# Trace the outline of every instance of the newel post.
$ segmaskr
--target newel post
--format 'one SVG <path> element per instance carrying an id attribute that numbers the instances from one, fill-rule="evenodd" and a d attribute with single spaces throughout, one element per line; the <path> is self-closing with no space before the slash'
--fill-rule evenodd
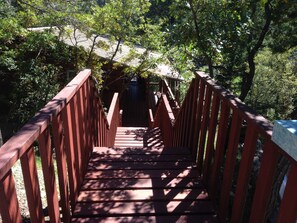
<path id="1" fill-rule="evenodd" d="M 275 121 L 273 131 L 272 137 L 272 141 L 273 141 L 284 151 L 297 162 L 297 120 L 277 120 L 279 121 Z"/>
<path id="2" fill-rule="evenodd" d="M 290 222 L 294 223 L 297 222 L 297 194 L 296 190 L 297 186 L 297 130 L 297 120 L 283 120 L 279 121 L 275 121 L 272 137 L 272 141 L 273 141 L 286 153 L 292 158 L 291 163 L 291 167 L 289 171 L 287 176 L 287 180 L 284 180 L 283 185 L 285 185 L 284 193 L 283 194 L 277 221 L 278 223 L 283 222 Z"/>

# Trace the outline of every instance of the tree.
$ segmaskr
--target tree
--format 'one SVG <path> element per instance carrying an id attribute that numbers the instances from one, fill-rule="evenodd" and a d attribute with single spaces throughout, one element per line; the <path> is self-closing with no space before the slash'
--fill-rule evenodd
<path id="1" fill-rule="evenodd" d="M 267 40 L 272 34 L 272 30 L 279 33 L 284 27 L 285 21 L 294 30 L 294 25 L 291 17 L 295 16 L 293 12 L 296 7 L 293 3 L 269 0 L 263 1 L 239 1 L 235 2 L 223 1 L 207 1 L 193 0 L 183 1 L 175 0 L 171 6 L 171 16 L 175 19 L 168 27 L 169 31 L 168 34 L 171 38 L 169 44 L 170 48 L 174 48 L 178 47 L 184 56 L 188 60 L 192 61 L 193 69 L 201 69 L 202 66 L 206 65 L 211 76 L 215 78 L 226 87 L 238 93 L 240 98 L 244 101 L 252 85 L 256 69 L 255 60 L 256 56 L 264 46 L 268 44 Z M 292 44 L 294 37 L 291 37 Z"/>

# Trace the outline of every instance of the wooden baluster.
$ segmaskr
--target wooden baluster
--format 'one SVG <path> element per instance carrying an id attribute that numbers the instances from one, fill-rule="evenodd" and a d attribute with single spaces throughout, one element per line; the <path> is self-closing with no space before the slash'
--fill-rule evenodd
<path id="1" fill-rule="evenodd" d="M 58 197 L 55 180 L 55 175 L 52 155 L 51 142 L 49 131 L 47 128 L 39 137 L 38 140 L 39 144 L 39 148 L 42 164 L 42 168 L 44 177 L 47 199 L 49 215 L 51 222 L 61 222 L 59 210 L 59 204 Z"/>
<path id="2" fill-rule="evenodd" d="M 221 187 L 220 204 L 221 204 L 219 208 L 219 215 L 220 221 L 224 222 L 226 221 L 228 205 L 229 203 L 230 193 L 232 182 L 235 164 L 236 160 L 236 156 L 238 147 L 240 133 L 241 129 L 242 121 L 241 117 L 239 115 L 238 110 L 233 110 L 232 120 L 230 134 L 228 142 L 228 146 L 226 154 L 226 160 L 223 175 L 223 181 Z"/>
<path id="3" fill-rule="evenodd" d="M 200 78 L 200 83 L 199 90 L 197 107 L 196 112 L 195 123 L 195 127 L 193 145 L 193 155 L 195 156 L 195 160 L 197 157 L 197 153 L 200 133 L 202 117 L 202 113 L 204 101 L 205 91 L 205 84 Z"/>
<path id="4" fill-rule="evenodd" d="M 270 140 L 272 139 L 267 139 L 264 145 L 263 152 L 262 160 L 259 172 L 257 179 L 256 188 L 253 199 L 251 213 L 249 222 L 252 223 L 257 222 L 262 223 L 266 222 L 265 216 L 267 207 L 270 200 L 271 193 L 277 167 L 277 164 L 280 157 L 279 148 Z"/>
<path id="5" fill-rule="evenodd" d="M 81 126 L 80 132 L 81 140 L 81 144 L 82 164 L 82 177 L 84 177 L 85 173 L 88 163 L 88 154 L 89 152 L 87 139 L 89 137 L 86 135 L 87 129 L 88 124 L 87 115 L 86 98 L 84 93 L 86 86 L 87 83 L 85 82 L 82 86 L 79 92 L 79 111 Z M 93 136 L 95 133 L 94 128 L 93 131 L 91 135 Z M 91 95 L 89 95 L 89 96 L 91 100 Z M 92 140 L 94 140 L 94 137 L 92 137 Z"/>
<path id="6" fill-rule="evenodd" d="M 190 122 L 191 118 L 191 114 L 192 108 L 193 107 L 192 100 L 194 96 L 193 94 L 194 92 L 194 79 L 191 83 L 190 88 L 188 90 L 188 94 L 185 109 L 185 121 L 183 133 L 183 139 L 182 143 L 185 147 L 189 147 L 188 137 L 190 133 L 190 131 L 189 133 L 191 123 Z"/>
<path id="7" fill-rule="evenodd" d="M 214 144 L 217 126 L 218 113 L 219 109 L 220 102 L 219 98 L 218 93 L 214 92 L 214 94 L 212 102 L 211 115 L 209 127 L 207 143 L 205 155 L 205 159 L 203 167 L 203 179 L 205 183 L 208 183 L 209 178 L 210 180 L 210 175 L 211 171 L 210 168 L 214 153 Z"/>
<path id="8" fill-rule="evenodd" d="M 65 140 L 63 132 L 63 128 L 61 114 L 58 114 L 57 117 L 53 118 L 52 126 L 53 132 L 54 145 L 56 156 L 57 165 L 59 182 L 60 194 L 62 213 L 63 218 L 63 222 L 70 222 L 70 209 L 68 185 L 68 180 L 66 162 Z"/>
<path id="9" fill-rule="evenodd" d="M 35 158 L 34 149 L 33 147 L 30 147 L 26 153 L 24 153 L 20 160 L 21 160 L 21 164 L 24 182 L 27 199 L 31 222 L 45 222 L 42 207 L 39 184 L 37 173 L 36 162 Z"/>
<path id="10" fill-rule="evenodd" d="M 184 101 L 184 106 L 183 110 L 184 110 L 182 122 L 182 130 L 181 145 L 186 147 L 187 145 L 187 139 L 189 132 L 189 122 L 191 106 L 192 91 L 194 83 L 192 81 L 189 88 Z"/>
<path id="11" fill-rule="evenodd" d="M 194 141 L 193 143 L 194 136 L 195 122 L 197 109 L 198 97 L 199 84 L 199 80 L 200 79 L 196 78 L 194 80 L 193 98 L 192 99 L 191 105 L 192 103 L 192 108 L 190 113 L 191 117 L 190 121 L 190 125 L 188 137 L 188 145 L 193 151 L 193 147 Z"/>
<path id="12" fill-rule="evenodd" d="M 69 181 L 70 197 L 71 205 L 71 209 L 74 210 L 75 202 L 77 194 L 77 180 L 75 167 L 74 150 L 74 137 L 72 129 L 71 113 L 70 104 L 68 104 L 65 109 L 62 110 L 62 117 L 64 125 L 65 131 L 64 129 L 65 135 L 65 144 L 67 159 L 67 166 Z"/>
<path id="13" fill-rule="evenodd" d="M 278 219 L 277 222 L 280 223 L 286 222 L 287 223 L 295 223 L 297 219 L 297 190 L 296 192 L 297 184 L 297 165 L 296 161 L 293 161 L 289 171 L 288 178 L 287 182 L 282 201 L 281 202 Z"/>
<path id="14" fill-rule="evenodd" d="M 84 127 L 84 135 L 85 143 L 86 155 L 85 159 L 86 165 L 85 167 L 86 169 L 94 146 L 98 146 L 97 132 L 98 130 L 96 126 L 98 123 L 98 117 L 96 107 L 96 102 L 100 101 L 95 97 L 95 89 L 92 88 L 93 79 L 89 78 L 89 79 L 83 87 L 83 93 L 84 115 L 85 122 Z"/>
<path id="15" fill-rule="evenodd" d="M 221 103 L 221 108 L 219 124 L 218 131 L 216 146 L 214 160 L 211 177 L 210 180 L 210 186 L 209 190 L 213 200 L 214 199 L 215 199 L 217 187 L 221 185 L 219 184 L 218 183 L 219 175 L 223 160 L 225 150 L 225 146 L 226 142 L 228 125 L 229 121 L 230 109 L 227 102 L 223 99 Z"/>
<path id="16" fill-rule="evenodd" d="M 233 205 L 231 222 L 235 223 L 240 222 L 242 221 L 242 217 L 245 204 L 246 196 L 249 183 L 250 176 L 252 168 L 253 160 L 255 153 L 257 145 L 256 145 L 258 137 L 258 133 L 253 123 L 248 123 L 247 130 L 245 135 L 245 139 L 243 149 L 242 156 L 239 169 L 237 181 L 236 188 L 235 196 Z"/>
<path id="17" fill-rule="evenodd" d="M 211 102 L 212 92 L 210 86 L 207 86 L 205 98 L 205 102 L 203 106 L 202 117 L 202 121 L 201 126 L 199 143 L 198 150 L 198 157 L 197 161 L 198 173 L 201 174 L 202 172 L 202 168 L 204 160 L 205 146 L 205 143 L 208 129 L 209 117 L 210 106 Z"/>
<path id="18" fill-rule="evenodd" d="M 70 102 L 71 111 L 73 115 L 72 116 L 72 125 L 73 129 L 72 130 L 74 134 L 74 150 L 75 166 L 76 164 L 75 170 L 76 170 L 78 189 L 80 186 L 82 181 L 81 162 L 80 140 L 79 124 L 80 122 L 78 114 L 78 104 L 77 95 L 76 93 Z"/>
<path id="19" fill-rule="evenodd" d="M 1 199 L 0 206 L 0 211 L 3 223 L 21 223 L 22 221 L 21 215 L 20 211 L 16 192 L 15 187 L 15 185 L 13 177 L 11 170 L 0 180 L 0 201 Z"/>

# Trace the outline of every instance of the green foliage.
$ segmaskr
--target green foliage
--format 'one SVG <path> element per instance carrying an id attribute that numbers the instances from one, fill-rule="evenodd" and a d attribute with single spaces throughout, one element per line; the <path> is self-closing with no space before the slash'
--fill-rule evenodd
<path id="1" fill-rule="evenodd" d="M 297 49 L 293 49 L 284 53 L 272 53 L 267 47 L 256 57 L 257 68 L 253 86 L 247 98 L 247 103 L 260 113 L 271 120 L 282 119 L 290 119 L 294 108 L 294 100 L 297 96 L 297 74 L 294 68 L 295 58 L 292 57 Z"/>

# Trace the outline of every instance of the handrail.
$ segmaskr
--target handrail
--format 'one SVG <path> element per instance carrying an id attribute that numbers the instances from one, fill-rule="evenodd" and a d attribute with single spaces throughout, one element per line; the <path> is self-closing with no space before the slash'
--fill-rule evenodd
<path id="1" fill-rule="evenodd" d="M 274 181 L 275 175 L 278 170 L 278 163 L 281 156 L 285 157 L 291 165 L 284 197 L 281 204 L 277 222 L 295 222 L 297 215 L 297 198 L 295 189 L 297 188 L 297 162 L 284 152 L 271 140 L 273 125 L 262 116 L 255 112 L 228 91 L 219 86 L 204 73 L 198 72 L 195 79 L 193 80 L 173 126 L 165 118 L 155 120 L 155 126 L 162 126 L 162 133 L 166 135 L 169 128 L 173 133 L 173 147 L 189 147 L 196 160 L 198 170 L 204 182 L 209 188 L 209 195 L 214 201 L 218 201 L 218 212 L 220 221 L 243 222 L 264 222 L 266 217 L 265 215 L 274 185 Z M 261 146 L 263 151 L 260 168 L 257 173 L 254 169 L 254 158 Z M 251 177 L 255 180 L 255 194 L 250 194 L 248 185 Z M 163 112 L 164 106 L 162 102 L 157 109 L 159 113 Z M 232 198 L 232 208 L 228 210 Z M 234 195 L 231 199 L 231 190 Z M 247 200 L 251 200 L 250 204 Z M 231 212 L 231 216 L 227 215 Z"/>
<path id="2" fill-rule="evenodd" d="M 175 122 L 175 118 L 173 113 L 166 95 L 162 93 L 161 99 L 160 97 L 159 105 L 157 108 L 156 115 L 155 115 L 153 127 L 160 127 L 162 133 L 164 144 L 167 147 L 172 147 L 173 127 Z"/>
<path id="3" fill-rule="evenodd" d="M 15 164 L 17 160 L 21 161 L 23 177 L 28 203 L 28 207 L 30 214 L 30 218 L 32 222 L 45 222 L 41 199 L 40 188 L 40 183 L 37 174 L 37 170 L 34 150 L 38 148 L 41 159 L 44 182 L 47 198 L 47 204 L 50 222 L 61 222 L 61 216 L 64 222 L 70 222 L 72 213 L 84 175 L 86 171 L 91 153 L 94 146 L 112 146 L 114 142 L 115 132 L 118 125 L 119 109 L 118 94 L 116 93 L 107 119 L 90 71 L 91 70 L 85 70 L 80 73 L 25 125 L 0 148 L 0 211 L 3 222 L 22 222 L 16 191 L 13 174 L 11 169 Z M 56 183 L 56 178 L 54 168 L 54 163 L 56 163 L 58 176 L 58 183 Z M 61 202 L 58 201 L 58 193 L 57 186 L 59 189 Z M 59 209 L 61 204 L 61 214 Z"/>
<path id="4" fill-rule="evenodd" d="M 109 134 L 108 142 L 107 145 L 109 146 L 113 146 L 114 144 L 116 133 L 117 127 L 119 126 L 120 118 L 120 110 L 119 99 L 119 95 L 118 93 L 114 93 L 114 95 L 108 112 L 107 119 Z"/>
<path id="5" fill-rule="evenodd" d="M 166 94 L 167 98 L 167 100 L 168 100 L 173 111 L 175 115 L 175 117 L 178 113 L 180 108 L 179 104 L 176 100 L 174 94 L 172 92 L 171 88 L 170 88 L 168 83 L 166 79 L 163 79 L 161 82 L 162 89 L 161 90 L 160 89 L 161 93 Z"/>

